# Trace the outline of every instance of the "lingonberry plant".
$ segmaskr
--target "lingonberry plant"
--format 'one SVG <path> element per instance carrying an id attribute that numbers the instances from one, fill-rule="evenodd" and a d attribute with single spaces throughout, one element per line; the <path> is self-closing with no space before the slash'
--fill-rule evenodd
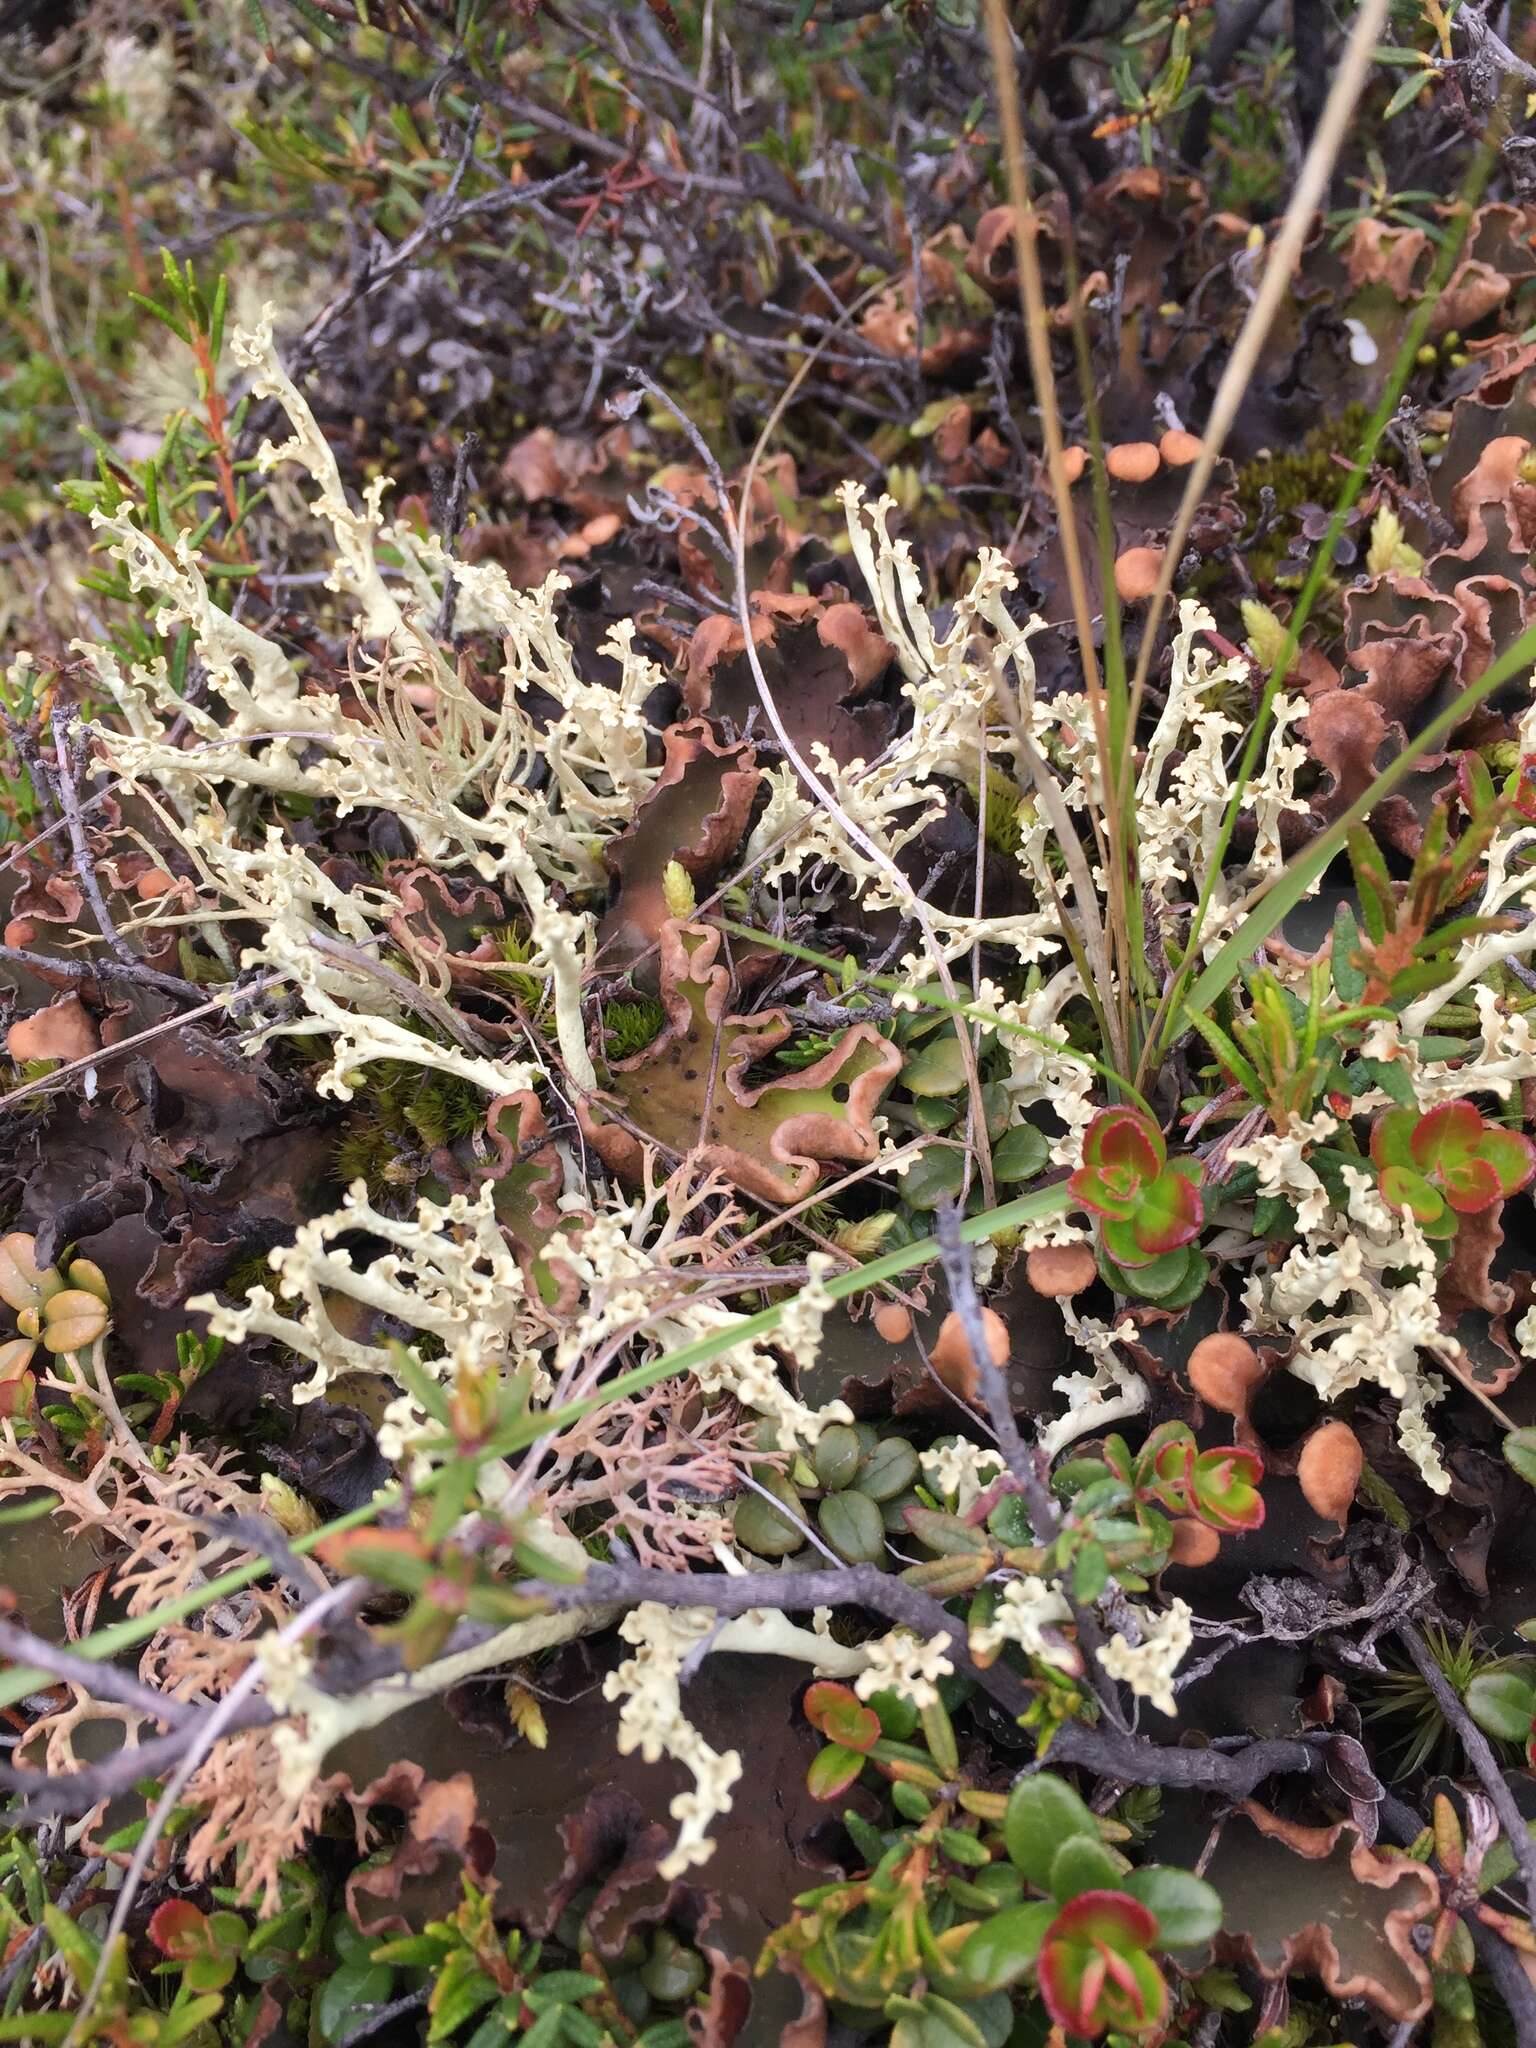
<path id="1" fill-rule="evenodd" d="M 1437 1239 L 1454 1237 L 1460 1217 L 1481 1213 L 1524 1188 L 1536 1172 L 1536 1146 L 1526 1134 L 1486 1120 L 1472 1102 L 1452 1100 L 1422 1114 L 1403 1108 L 1385 1111 L 1372 1126 L 1370 1148 L 1383 1197 L 1394 1206 L 1408 1210 L 1426 1236 Z"/>
<path id="2" fill-rule="evenodd" d="M 1097 1216 L 1100 1247 L 1109 1272 L 1126 1277 L 1130 1290 L 1158 1298 L 1187 1287 L 1191 1271 L 1204 1273 L 1193 1248 L 1205 1216 L 1199 1184 L 1204 1171 L 1198 1158 L 1170 1158 L 1162 1132 L 1147 1113 L 1123 1107 L 1098 1111 L 1083 1134 L 1081 1162 L 1068 1181 L 1073 1198 Z"/>
<path id="3" fill-rule="evenodd" d="M 881 2013 L 895 2023 L 890 2040 L 917 2048 L 934 2025 L 947 2026 L 958 2040 L 991 2042 L 1001 2013 L 998 1993 L 1033 1988 L 1050 2020 L 1080 2037 L 1150 2033 L 1162 2025 L 1173 2003 L 1157 1954 L 1204 1946 L 1221 1924 L 1220 1899 L 1210 1886 L 1188 1871 L 1154 1864 L 1134 1866 L 1116 1845 L 1127 1831 L 1099 1821 L 1065 1780 L 1049 1771 L 1021 1780 L 1006 1799 L 967 1782 L 942 1703 L 923 1710 L 921 1744 L 912 1740 L 919 1717 L 900 1701 L 879 1694 L 867 1708 L 846 1688 L 821 1683 L 806 1693 L 806 1713 L 830 1742 L 812 1767 L 811 1788 L 819 1798 L 835 1799 L 854 1781 L 860 1759 L 869 1759 L 889 1783 L 894 1821 L 883 1829 L 850 1808 L 843 1818 L 868 1874 L 804 1894 L 788 1924 L 770 1939 L 765 1957 L 789 1956 L 850 2013 Z"/>
<path id="4" fill-rule="evenodd" d="M 1169 1421 L 1155 1427 L 1133 1458 L 1122 1438 L 1109 1438 L 1104 1450 L 1105 1465 L 1131 1496 L 1140 1512 L 1153 1503 L 1178 1516 L 1192 1516 L 1224 1534 L 1258 1527 L 1264 1522 L 1264 1504 L 1258 1488 L 1264 1470 L 1262 1457 L 1254 1449 L 1224 1446 L 1201 1450 L 1187 1424 Z M 1085 1461 L 1079 1460 L 1063 1470 L 1062 1479 L 1082 1473 Z M 1076 1503 L 1082 1512 L 1082 1495 Z"/>

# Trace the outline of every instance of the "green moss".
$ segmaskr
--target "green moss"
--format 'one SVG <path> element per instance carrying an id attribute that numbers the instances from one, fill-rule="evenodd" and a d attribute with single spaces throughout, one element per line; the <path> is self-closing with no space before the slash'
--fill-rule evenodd
<path id="1" fill-rule="evenodd" d="M 490 939 L 503 962 L 514 968 L 531 961 L 533 948 L 527 925 L 513 922 L 505 926 L 480 928 L 475 936 Z M 505 989 L 530 1010 L 537 1010 L 546 994 L 546 984 L 543 976 L 536 973 L 520 974 L 514 973 L 498 974 L 497 986 Z"/>
<path id="2" fill-rule="evenodd" d="M 334 1152 L 336 1175 L 344 1185 L 361 1178 L 373 1197 L 398 1184 L 412 1157 L 439 1145 L 447 1145 L 469 1137 L 483 1122 L 487 1102 L 482 1092 L 460 1078 L 400 1061 L 376 1061 L 359 1070 L 359 1085 Z"/>
<path id="3" fill-rule="evenodd" d="M 1020 846 L 1023 826 L 1034 822 L 1035 808 L 1032 800 L 1027 800 L 1016 784 L 1007 776 L 989 772 L 986 789 L 986 809 L 984 835 L 987 845 L 1004 856 L 1016 858 Z M 979 784 L 967 784 L 973 814 L 980 815 L 981 804 Z"/>
<path id="4" fill-rule="evenodd" d="M 603 1012 L 606 1057 L 611 1061 L 622 1060 L 643 1051 L 659 1034 L 665 1022 L 665 1012 L 659 1000 L 644 995 L 608 1003 Z"/>
<path id="5" fill-rule="evenodd" d="M 1216 167 L 1212 176 L 1214 209 L 1235 212 L 1247 219 L 1267 218 L 1278 209 L 1286 193 L 1286 140 L 1282 109 L 1288 96 L 1277 76 L 1267 76 L 1260 87 L 1239 84 L 1228 105 L 1216 111 L 1211 120 L 1211 147 Z M 1277 64 L 1273 59 L 1266 70 L 1273 74 L 1285 68 L 1285 57 Z"/>
<path id="6" fill-rule="evenodd" d="M 273 1289 L 274 1275 L 265 1252 L 256 1252 L 239 1261 L 218 1284 L 218 1294 L 242 1303 L 254 1287 L 261 1286 Z"/>

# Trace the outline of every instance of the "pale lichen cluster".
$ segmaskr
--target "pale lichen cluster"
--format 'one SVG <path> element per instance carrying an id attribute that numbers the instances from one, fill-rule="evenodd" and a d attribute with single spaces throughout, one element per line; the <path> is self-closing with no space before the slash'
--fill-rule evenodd
<path id="1" fill-rule="evenodd" d="M 399 899 L 384 886 L 342 887 L 269 815 L 272 796 L 392 814 L 432 869 L 514 891 L 527 917 L 527 974 L 545 981 L 566 1084 L 583 1095 L 597 1084 L 580 1001 L 608 879 L 603 849 L 632 819 L 658 778 L 643 706 L 662 679 L 623 622 L 605 642 L 612 682 L 585 682 L 555 618 L 562 578 L 519 591 L 496 564 L 455 562 L 438 539 L 385 516 L 382 480 L 354 507 L 324 438 L 261 325 L 234 343 L 255 395 L 279 401 L 292 431 L 258 461 L 309 480 L 308 510 L 330 557 L 329 583 L 354 631 L 350 695 L 312 690 L 284 647 L 220 608 L 190 542 L 152 540 L 124 507 L 94 513 L 101 538 L 165 633 L 190 628 L 210 700 L 184 700 L 163 657 L 133 665 L 99 644 L 79 648 L 114 716 L 98 733 L 104 754 L 184 850 L 197 882 L 196 906 L 146 911 L 189 924 L 213 954 L 284 999 L 244 1020 L 252 1050 L 286 1033 L 323 1037 L 332 1052 L 318 1086 L 343 1100 L 377 1059 L 435 1067 L 498 1101 L 543 1090 L 543 1063 L 428 1037 L 376 956 L 400 939 Z M 924 933 L 943 964 L 987 948 L 1037 975 L 1016 1001 L 984 981 L 970 995 L 1006 1050 L 1009 1118 L 1050 1110 L 1054 1162 L 1074 1166 L 1101 1088 L 1061 1021 L 1085 985 L 1060 936 L 1055 815 L 1082 822 L 1107 794 L 1084 696 L 1039 697 L 1029 643 L 1042 622 L 1013 616 L 1014 571 L 988 552 L 941 633 L 928 610 L 908 545 L 888 530 L 892 503 L 843 489 L 852 560 L 903 675 L 904 728 L 875 762 L 840 763 L 819 743 L 809 750 L 831 804 L 807 792 L 788 765 L 762 771 L 765 801 L 744 853 L 770 884 L 833 868 L 867 914 L 902 908 L 893 862 L 978 773 L 1039 793 L 1019 807 L 1017 861 L 1035 907 L 991 917 L 929 907 Z M 233 1307 L 203 1300 L 215 1333 L 236 1342 L 273 1337 L 309 1364 L 294 1398 L 312 1400 L 345 1375 L 390 1375 L 389 1346 L 354 1333 L 360 1317 L 431 1340 L 428 1373 L 450 1390 L 467 1373 L 521 1375 L 533 1401 L 556 1405 L 595 1394 L 616 1354 L 657 1360 L 746 1320 L 705 1288 L 699 1204 L 730 1192 L 681 1168 L 635 1195 L 589 1184 L 570 1149 L 558 1147 L 560 1236 L 547 1250 L 559 1287 L 539 1289 L 505 1242 L 491 1184 L 397 1218 L 372 1205 L 362 1185 L 271 1255 L 275 1280 Z M 1333 1126 L 1327 1113 L 1231 1151 L 1298 1209 L 1298 1242 L 1247 1289 L 1254 1328 L 1297 1337 L 1292 1369 L 1329 1400 L 1368 1380 L 1398 1401 L 1401 1439 L 1432 1487 L 1448 1483 L 1425 1413 L 1445 1389 L 1421 1362 L 1443 1352 L 1430 1247 L 1359 1173 L 1340 1213 L 1306 1156 Z M 1283 694 L 1244 804 L 1256 827 L 1246 859 L 1213 876 L 1242 728 L 1226 708 L 1248 687 L 1244 661 L 1211 651 L 1207 611 L 1182 603 L 1163 704 L 1134 785 L 1147 915 L 1172 937 L 1201 889 L 1211 889 L 1201 944 L 1207 959 L 1235 927 L 1245 895 L 1275 877 L 1305 749 L 1293 737 L 1306 706 Z M 623 1619 L 630 1656 L 605 1683 L 620 1704 L 620 1747 L 685 1763 L 695 1784 L 672 1804 L 680 1832 L 666 1871 L 701 1862 L 742 1768 L 690 1728 L 680 1698 L 685 1669 L 711 1646 L 772 1648 L 927 1706 L 951 1665 L 944 1646 L 895 1631 L 851 1652 L 763 1610 L 720 1628 L 708 1610 L 650 1605 Z M 1456 1067 L 1421 1056 L 1415 1043 L 1444 990 L 1373 1030 L 1369 1052 L 1402 1062 L 1422 1105 L 1484 1090 L 1500 1097 L 1536 1073 L 1536 1039 L 1478 977 L 1536 942 L 1534 923 L 1466 944 L 1451 989 L 1471 986 L 1482 1035 Z M 706 1398 L 728 1396 L 773 1424 L 781 1453 L 810 1448 L 845 1405 L 806 1406 L 785 1384 L 782 1359 L 810 1368 L 831 1301 L 818 1252 L 773 1341 L 745 1337 L 695 1368 Z M 1064 1412 L 1042 1419 L 1046 1455 L 1141 1412 L 1148 1392 L 1120 1349 L 1134 1328 L 1081 1318 L 1064 1302 L 1065 1324 L 1085 1363 L 1056 1381 Z M 417 1698 L 430 1673 L 337 1707 L 314 1689 L 299 1658 L 279 1679 L 293 1717 L 272 1739 L 286 1812 L 299 1813 L 339 1730 Z M 1173 1674 L 1192 1641 L 1191 1611 L 1179 1600 L 1164 1610 L 1122 1602 L 1102 1670 L 1162 1711 L 1174 1710 Z M 1061 1669 L 1077 1668 L 1063 1596 L 1041 1579 L 1013 1576 L 973 1647 L 986 1657 L 1010 1641 Z M 557 1435 L 486 1490 L 504 1510 L 540 1516 L 558 1540 L 563 1463 Z M 444 654 L 431 625 L 451 575 L 461 625 L 499 639 L 503 665 L 488 700 Z M 998 1454 L 962 1443 L 924 1453 L 926 1482 L 965 1513 L 1003 1468 Z M 379 1443 L 402 1471 L 418 1472 L 429 1421 L 405 1391 L 388 1404 Z M 1482 909 L 1505 910 L 1523 890 L 1532 827 L 1495 842 Z M 448 988 L 426 954 L 413 960 L 429 1002 Z M 232 959 L 222 929 L 234 918 L 258 935 Z M 934 973 L 932 951 L 903 962 L 914 989 Z M 384 1248 L 359 1267 L 346 1244 L 359 1231 Z M 1053 1219 L 1036 1241 L 1069 1243 L 1080 1228 Z M 539 725 L 527 705 L 535 690 L 555 706 Z"/>

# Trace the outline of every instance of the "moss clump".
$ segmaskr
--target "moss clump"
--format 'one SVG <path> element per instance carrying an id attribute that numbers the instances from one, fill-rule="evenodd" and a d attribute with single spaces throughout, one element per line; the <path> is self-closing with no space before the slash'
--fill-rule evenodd
<path id="1" fill-rule="evenodd" d="M 460 1078 L 404 1062 L 376 1061 L 363 1068 L 347 1122 L 335 1144 L 335 1173 L 344 1185 L 363 1179 L 372 1198 L 419 1177 L 412 1163 L 424 1151 L 469 1137 L 483 1122 L 486 1105 L 484 1094 Z"/>
<path id="2" fill-rule="evenodd" d="M 1021 844 L 1021 826 L 1035 823 L 1035 806 L 1007 776 L 989 773 L 987 784 L 984 835 L 987 845 L 1001 855 L 1016 858 Z M 971 809 L 974 815 L 980 815 L 981 797 L 979 784 L 967 784 Z"/>
<path id="3" fill-rule="evenodd" d="M 511 967 L 521 966 L 530 961 L 533 953 L 532 939 L 526 923 L 516 922 L 500 927 L 479 927 L 474 934 L 480 938 L 489 938 L 496 948 L 501 960 Z M 498 973 L 497 985 L 510 993 L 530 1010 L 537 1010 L 547 990 L 542 974 L 531 972 L 527 974 Z"/>
<path id="4" fill-rule="evenodd" d="M 663 1027 L 665 1014 L 662 1004 L 654 997 L 639 996 L 607 1003 L 603 1011 L 606 1057 L 613 1062 L 634 1056 L 651 1044 Z"/>

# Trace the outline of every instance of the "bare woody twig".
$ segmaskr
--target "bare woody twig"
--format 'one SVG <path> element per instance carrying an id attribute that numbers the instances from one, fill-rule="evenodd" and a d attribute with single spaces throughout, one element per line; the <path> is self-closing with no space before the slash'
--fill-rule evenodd
<path id="1" fill-rule="evenodd" d="M 1002 1371 L 994 1362 L 975 1285 L 971 1251 L 960 1236 L 960 1214 L 954 1204 L 944 1202 L 936 1213 L 936 1233 L 942 1267 L 954 1310 L 959 1317 L 970 1350 L 972 1366 L 1000 1452 L 1025 1501 L 1037 1540 L 1048 1541 L 1059 1520 L 1034 1456 L 1020 1434 Z"/>
<path id="2" fill-rule="evenodd" d="M 451 482 L 443 499 L 438 525 L 445 549 L 451 552 L 463 520 L 469 460 L 479 445 L 479 435 L 472 431 L 464 435 L 457 448 Z M 446 577 L 434 630 L 438 640 L 451 640 L 458 593 L 457 582 L 450 569 Z M 433 472 L 434 487 L 438 488 L 440 472 Z"/>
<path id="3" fill-rule="evenodd" d="M 0 1763 L 0 1785 L 22 1797 L 22 1805 L 7 1812 L 7 1826 L 30 1826 L 58 1814 L 82 1814 L 101 1803 L 124 1796 L 143 1781 L 157 1778 L 180 1764 L 210 1711 L 205 1706 L 168 1733 L 122 1749 L 103 1761 L 65 1774 L 21 1769 Z M 277 1717 L 265 1701 L 249 1701 L 217 1731 L 223 1736 L 270 1722 Z"/>
<path id="4" fill-rule="evenodd" d="M 1013 1715 L 1022 1713 L 1033 1697 L 1021 1679 L 1000 1662 L 982 1670 L 970 1656 L 964 1626 L 927 1595 L 871 1564 L 837 1570 L 749 1574 L 743 1577 L 671 1571 L 634 1565 L 592 1565 L 577 1586 L 530 1581 L 518 1590 L 544 1598 L 553 1608 L 631 1606 L 648 1601 L 671 1607 L 700 1607 L 728 1617 L 759 1609 L 806 1611 L 825 1606 L 858 1605 L 927 1637 L 946 1636 L 957 1668 Z M 1246 1799 L 1263 1779 L 1277 1773 L 1314 1774 L 1320 1767 L 1320 1751 L 1304 1740 L 1259 1741 L 1234 1751 L 1166 1747 L 1126 1733 L 1068 1721 L 1054 1736 L 1051 1754 L 1124 1782 L 1211 1791 L 1236 1800 Z"/>
<path id="5" fill-rule="evenodd" d="M 953 1204 L 943 1204 L 936 1215 L 936 1229 L 941 1261 L 952 1303 L 964 1329 L 975 1374 L 998 1446 L 1021 1493 L 1037 1541 L 1048 1544 L 1060 1529 L 1061 1516 L 1050 1494 L 1040 1453 L 1026 1446 L 1018 1429 L 1004 1375 L 993 1360 L 975 1286 L 970 1253 L 960 1236 L 960 1213 Z M 1076 1628 L 1079 1645 L 1086 1654 L 1089 1682 L 1110 1719 L 1123 1726 L 1120 1704 L 1112 1683 L 1101 1674 L 1095 1658 L 1106 1639 L 1093 1613 L 1073 1597 L 1069 1586 L 1063 1586 Z"/>
<path id="6" fill-rule="evenodd" d="M 195 984 L 159 973 L 137 959 L 130 963 L 118 960 L 74 960 L 37 953 L 9 946 L 0 946 L 0 961 L 46 976 L 50 975 L 74 983 L 100 980 L 145 987 L 173 996 L 202 995 L 203 991 Z M 186 1020 L 178 1017 L 167 1022 L 174 1027 Z M 84 1061 L 86 1065 L 96 1064 L 94 1058 Z"/>
<path id="7" fill-rule="evenodd" d="M 121 962 L 136 967 L 141 964 L 119 933 L 106 907 L 80 815 L 80 801 L 75 779 L 75 724 L 77 713 L 73 707 L 56 703 L 52 716 L 57 785 L 79 879 L 102 938 Z"/>
<path id="8" fill-rule="evenodd" d="M 0 1657 L 16 1664 L 32 1666 L 81 1689 L 92 1697 L 109 1699 L 132 1708 L 173 1728 L 197 1711 L 193 1706 L 155 1691 L 112 1663 L 82 1657 L 13 1623 L 0 1621 Z"/>
<path id="9" fill-rule="evenodd" d="M 382 255 L 370 250 L 346 286 L 311 321 L 291 352 L 290 369 L 297 378 L 314 363 L 325 335 L 338 319 L 371 295 L 409 263 L 423 247 L 470 219 L 482 219 L 533 207 L 552 194 L 566 191 L 588 173 L 581 165 L 542 182 L 520 185 L 504 184 L 500 189 L 459 201 L 457 194 L 472 157 L 480 116 L 478 109 L 469 123 L 449 184 L 441 198 L 428 208 L 418 226 L 392 249 Z"/>
<path id="10" fill-rule="evenodd" d="M 1476 9 L 1470 7 L 1458 10 L 1451 18 L 1452 31 L 1465 36 L 1470 44 L 1472 59 L 1481 61 L 1488 69 L 1514 79 L 1527 88 L 1536 86 L 1536 68 L 1520 56 L 1505 43 Z M 1490 100 L 1494 94 L 1488 93 L 1483 96 Z"/>

